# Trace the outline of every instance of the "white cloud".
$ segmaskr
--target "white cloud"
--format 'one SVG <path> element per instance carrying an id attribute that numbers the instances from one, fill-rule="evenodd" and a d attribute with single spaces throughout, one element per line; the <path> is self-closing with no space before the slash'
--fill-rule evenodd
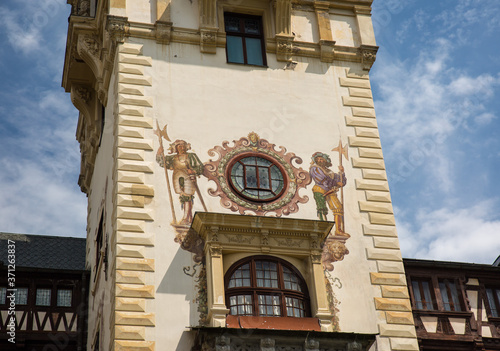
<path id="1" fill-rule="evenodd" d="M 453 209 L 447 208 L 436 210 L 425 208 L 418 211 L 415 220 L 418 225 L 411 225 L 407 216 L 410 212 L 397 216 L 399 235 L 401 242 L 403 256 L 426 259 L 473 262 L 491 264 L 500 255 L 500 241 L 498 237 L 500 230 L 500 219 L 494 210 L 499 204 L 494 200 L 487 200 L 470 207 Z"/>
<path id="2" fill-rule="evenodd" d="M 455 161 L 449 155 L 456 139 L 463 132 L 470 129 L 470 125 L 486 125 L 496 118 L 495 111 L 486 109 L 487 103 L 493 98 L 500 81 L 499 77 L 488 74 L 472 76 L 452 66 L 453 43 L 439 37 L 425 50 L 421 50 L 418 57 L 412 60 L 401 61 L 382 52 L 381 57 L 372 73 L 372 81 L 378 89 L 375 102 L 388 168 L 394 167 L 392 177 L 398 179 L 420 175 L 430 180 L 426 185 L 433 186 L 441 192 L 450 192 L 455 190 L 452 173 L 455 166 Z"/>

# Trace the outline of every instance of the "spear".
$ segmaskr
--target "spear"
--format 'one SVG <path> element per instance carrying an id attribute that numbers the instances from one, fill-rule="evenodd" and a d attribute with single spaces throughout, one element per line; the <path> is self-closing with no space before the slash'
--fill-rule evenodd
<path id="1" fill-rule="evenodd" d="M 331 150 L 334 151 L 338 151 L 339 153 L 339 166 L 342 166 L 342 154 L 347 159 L 345 160 L 349 160 L 348 155 L 348 149 L 346 144 L 344 148 L 342 145 L 341 139 L 340 138 L 339 143 L 339 145 L 335 148 Z M 344 202 L 343 189 L 343 185 L 341 188 L 341 199 L 342 219 L 342 231 L 344 231 Z M 342 174 L 341 173 L 341 183 L 343 180 Z"/>
<path id="2" fill-rule="evenodd" d="M 165 159 L 163 144 L 162 138 L 164 138 L 168 141 L 170 142 L 171 141 L 167 134 L 166 127 L 167 129 L 167 125 L 165 125 L 163 129 L 160 129 L 157 119 L 156 123 L 157 124 L 157 128 L 154 132 L 159 138 L 160 147 L 162 151 L 161 155 L 163 163 L 163 167 L 165 172 L 166 179 L 169 198 L 171 205 L 172 216 L 173 218 L 174 223 L 178 224 L 177 223 L 174 207 L 173 202 L 173 198 L 172 196 L 170 183 L 166 164 Z"/>

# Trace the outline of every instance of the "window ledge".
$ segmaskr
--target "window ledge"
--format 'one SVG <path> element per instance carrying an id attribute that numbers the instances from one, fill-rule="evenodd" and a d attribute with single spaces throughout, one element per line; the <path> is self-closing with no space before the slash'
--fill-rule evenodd
<path id="1" fill-rule="evenodd" d="M 228 328 L 255 329 L 289 330 L 314 331 L 321 331 L 321 327 L 318 318 L 313 318 L 309 317 L 305 318 L 285 317 L 269 317 L 247 316 L 238 316 L 228 315 L 226 318 L 226 325 Z"/>

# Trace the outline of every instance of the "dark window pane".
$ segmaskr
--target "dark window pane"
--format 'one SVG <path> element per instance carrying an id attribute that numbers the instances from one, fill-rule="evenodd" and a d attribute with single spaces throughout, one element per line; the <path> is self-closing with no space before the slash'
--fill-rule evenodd
<path id="1" fill-rule="evenodd" d="M 225 22 L 225 31 L 228 32 L 240 32 L 240 19 L 236 17 L 227 17 L 226 15 Z"/>
<path id="2" fill-rule="evenodd" d="M 242 38 L 228 35 L 226 36 L 227 44 L 227 54 L 228 62 L 233 63 L 244 63 L 243 46 Z"/>
<path id="3" fill-rule="evenodd" d="M 27 304 L 28 296 L 28 288 L 17 288 L 16 297 L 16 305 L 25 305 Z"/>
<path id="4" fill-rule="evenodd" d="M 262 189 L 270 189 L 269 169 L 266 167 L 267 168 L 261 167 L 259 167 L 259 188 Z"/>
<path id="5" fill-rule="evenodd" d="M 262 44 L 261 39 L 251 38 L 246 38 L 245 41 L 246 41 L 247 63 L 253 65 L 263 65 L 263 60 L 261 42 Z"/>
<path id="6" fill-rule="evenodd" d="M 72 290 L 68 289 L 58 289 L 57 292 L 57 306 L 66 307 L 71 307 L 72 297 Z"/>
<path id="7" fill-rule="evenodd" d="M 50 306 L 51 298 L 51 289 L 37 289 L 36 292 L 36 305 L 39 306 Z"/>
<path id="8" fill-rule="evenodd" d="M 492 317 L 499 317 L 498 311 L 495 300 L 494 294 L 494 290 L 490 289 L 486 289 L 487 296 L 489 305 L 491 310 L 491 313 Z"/>
<path id="9" fill-rule="evenodd" d="M 252 34 L 259 35 L 260 33 L 260 21 L 256 19 L 245 19 L 245 23 L 244 28 L 246 34 Z"/>
<path id="10" fill-rule="evenodd" d="M 5 304 L 6 302 L 6 293 L 7 289 L 5 287 L 1 287 L 0 290 L 0 304 Z"/>

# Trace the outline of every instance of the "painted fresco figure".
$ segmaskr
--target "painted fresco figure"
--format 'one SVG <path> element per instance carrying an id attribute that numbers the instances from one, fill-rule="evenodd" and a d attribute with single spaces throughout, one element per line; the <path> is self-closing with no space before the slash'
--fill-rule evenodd
<path id="1" fill-rule="evenodd" d="M 313 193 L 317 208 L 317 212 L 319 219 L 323 221 L 327 220 L 328 208 L 332 211 L 336 225 L 335 235 L 344 236 L 350 236 L 344 232 L 343 223 L 343 207 L 337 195 L 338 190 L 346 184 L 346 179 L 343 166 L 339 165 L 339 172 L 337 173 L 333 172 L 330 168 L 332 165 L 330 158 L 326 153 L 317 152 L 312 155 L 312 161 L 310 169 L 310 174 L 315 183 L 313 189 Z"/>
<path id="2" fill-rule="evenodd" d="M 172 179 L 175 193 L 179 195 L 181 206 L 184 212 L 183 217 L 179 224 L 184 225 L 191 223 L 193 216 L 192 211 L 194 200 L 194 194 L 198 191 L 196 177 L 202 175 L 204 167 L 203 164 L 195 153 L 188 152 L 191 148 L 190 144 L 183 140 L 177 140 L 169 145 L 168 155 L 163 155 L 164 151 L 161 146 L 158 150 L 156 159 L 160 166 L 173 171 Z M 165 165 L 163 161 L 165 159 Z"/>

